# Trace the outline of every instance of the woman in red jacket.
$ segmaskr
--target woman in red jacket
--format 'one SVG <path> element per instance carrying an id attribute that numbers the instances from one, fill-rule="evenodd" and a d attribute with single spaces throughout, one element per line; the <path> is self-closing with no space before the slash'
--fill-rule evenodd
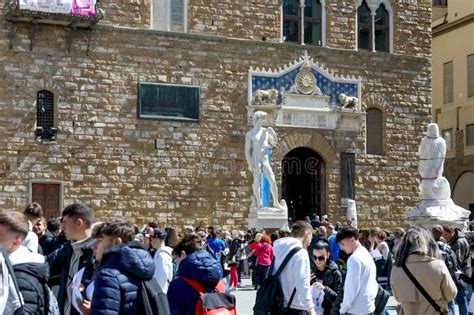
<path id="1" fill-rule="evenodd" d="M 271 264 L 274 255 L 270 236 L 266 235 L 263 235 L 260 240 L 252 254 L 257 258 L 257 265 L 255 270 L 257 278 L 257 283 L 256 281 L 255 289 L 262 285 L 262 284 L 267 277 L 269 268 Z"/>

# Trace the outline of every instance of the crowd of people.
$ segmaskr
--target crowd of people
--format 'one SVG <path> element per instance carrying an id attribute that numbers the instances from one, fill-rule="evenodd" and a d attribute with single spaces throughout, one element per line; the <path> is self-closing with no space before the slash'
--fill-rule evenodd
<path id="1" fill-rule="evenodd" d="M 0 308 L 0 314 L 148 314 L 152 302 L 143 298 L 149 284 L 154 283 L 154 290 L 166 298 L 157 301 L 163 308 L 160 314 L 205 314 L 198 309 L 221 308 L 229 314 L 235 314 L 235 300 L 230 293 L 242 287 L 242 279 L 249 278 L 257 295 L 255 314 L 272 313 L 264 308 L 273 301 L 263 301 L 274 277 L 278 277 L 284 314 L 387 314 L 386 303 L 390 294 L 399 302 L 398 311 L 406 315 L 447 313 L 465 315 L 469 312 L 470 288 L 474 281 L 471 270 L 471 260 L 474 255 L 474 247 L 470 242 L 470 237 L 449 226 L 433 226 L 431 232 L 417 226 L 409 229 L 396 228 L 393 233 L 377 227 L 358 231 L 353 221 L 331 223 L 327 216 L 310 218 L 290 223 L 288 227 L 277 231 L 225 231 L 212 227 L 186 227 L 182 230 L 162 226 L 157 222 L 152 222 L 141 228 L 120 217 L 111 218 L 95 223 L 92 210 L 88 206 L 76 203 L 65 207 L 60 218 L 47 220 L 42 217 L 41 205 L 32 202 L 22 213 L 14 211 L 0 213 Z M 202 298 L 203 294 L 217 294 L 211 299 Z M 211 306 L 205 305 L 209 300 L 213 301 Z"/>

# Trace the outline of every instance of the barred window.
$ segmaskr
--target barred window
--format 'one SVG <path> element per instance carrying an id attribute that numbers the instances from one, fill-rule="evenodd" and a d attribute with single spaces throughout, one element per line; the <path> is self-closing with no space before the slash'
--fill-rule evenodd
<path id="1" fill-rule="evenodd" d="M 453 62 L 448 62 L 443 65 L 443 96 L 444 104 L 452 103 L 453 101 Z"/>
<path id="2" fill-rule="evenodd" d="M 379 155 L 383 155 L 383 114 L 381 110 L 375 108 L 367 109 L 366 126 L 366 136 L 367 154 Z"/>
<path id="3" fill-rule="evenodd" d="M 42 90 L 37 93 L 37 127 L 42 127 L 44 130 L 49 129 L 54 127 L 54 94 L 51 92 L 46 90 Z"/>
<path id="4" fill-rule="evenodd" d="M 470 125 L 466 125 L 466 146 L 474 146 L 474 124 L 468 124 Z"/>

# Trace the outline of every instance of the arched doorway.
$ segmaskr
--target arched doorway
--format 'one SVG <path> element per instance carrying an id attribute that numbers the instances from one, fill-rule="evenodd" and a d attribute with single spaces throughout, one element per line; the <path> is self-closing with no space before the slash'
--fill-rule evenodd
<path id="1" fill-rule="evenodd" d="M 471 211 L 470 220 L 474 220 L 474 172 L 465 172 L 458 178 L 454 187 L 453 196 L 452 198 L 456 204 L 462 207 Z"/>
<path id="2" fill-rule="evenodd" d="M 325 177 L 325 163 L 321 156 L 313 150 L 305 147 L 299 147 L 290 151 L 282 160 L 282 196 L 286 201 L 288 206 L 289 216 L 295 221 L 316 213 L 320 216 L 325 213 L 324 205 L 325 205 L 324 197 Z"/>

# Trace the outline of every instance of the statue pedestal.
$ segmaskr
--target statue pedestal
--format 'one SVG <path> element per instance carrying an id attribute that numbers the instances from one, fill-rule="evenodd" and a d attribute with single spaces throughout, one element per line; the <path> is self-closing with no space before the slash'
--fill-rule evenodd
<path id="1" fill-rule="evenodd" d="M 250 229 L 254 229 L 258 230 L 265 229 L 277 229 L 288 228 L 288 219 L 287 210 L 275 208 L 266 207 L 264 208 L 252 208 L 248 217 L 247 222 Z"/>
<path id="2" fill-rule="evenodd" d="M 430 230 L 433 225 L 437 224 L 442 225 L 446 225 L 459 228 L 463 231 L 467 229 L 467 227 L 470 211 L 456 205 L 451 198 L 441 200 L 422 200 L 418 207 L 410 208 L 407 211 L 407 222 L 412 225 L 421 226 Z"/>

